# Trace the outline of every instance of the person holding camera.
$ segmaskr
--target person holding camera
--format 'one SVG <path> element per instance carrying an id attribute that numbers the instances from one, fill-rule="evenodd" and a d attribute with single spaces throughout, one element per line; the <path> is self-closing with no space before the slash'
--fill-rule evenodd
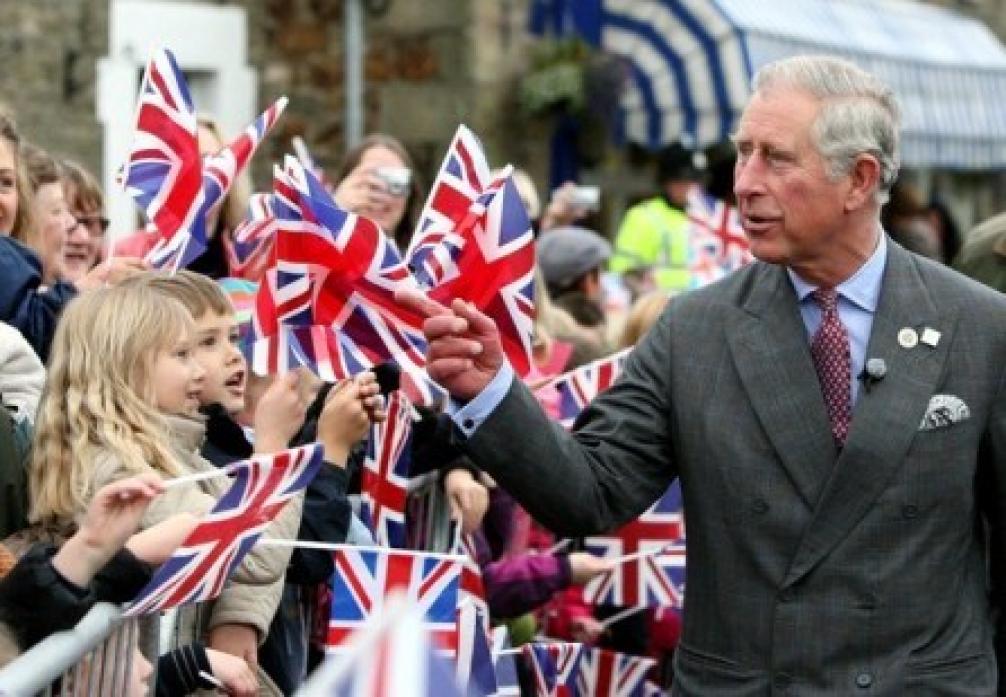
<path id="1" fill-rule="evenodd" d="M 407 249 L 418 217 L 423 196 L 415 177 L 413 162 L 403 144 L 392 136 L 385 134 L 371 134 L 347 152 L 336 173 L 334 199 L 340 207 L 373 220 L 394 240 L 399 250 L 403 252 Z"/>

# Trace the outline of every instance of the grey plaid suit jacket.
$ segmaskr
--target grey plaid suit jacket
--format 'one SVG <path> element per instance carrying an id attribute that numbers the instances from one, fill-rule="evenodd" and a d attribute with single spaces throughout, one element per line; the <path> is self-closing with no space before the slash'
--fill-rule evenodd
<path id="1" fill-rule="evenodd" d="M 989 569 L 1006 557 L 998 531 L 1006 527 L 1006 298 L 889 242 L 889 255 L 867 355 L 886 360 L 886 378 L 858 397 L 846 447 L 837 455 L 795 294 L 783 268 L 758 262 L 714 285 L 673 300 L 659 322 L 633 353 L 619 382 L 584 412 L 572 437 L 548 422 L 527 390 L 515 380 L 503 402 L 465 444 L 471 456 L 536 517 L 561 535 L 582 535 L 608 529 L 639 514 L 678 476 L 684 496 L 688 550 L 685 623 L 676 661 L 675 695 L 993 695 L 997 689 L 993 612 L 996 594 L 989 590 Z M 936 394 L 954 395 L 966 404 L 971 418 L 930 430 L 919 430 L 931 398 Z M 905 327 L 940 331 L 938 344 L 902 348 L 896 336 Z"/>

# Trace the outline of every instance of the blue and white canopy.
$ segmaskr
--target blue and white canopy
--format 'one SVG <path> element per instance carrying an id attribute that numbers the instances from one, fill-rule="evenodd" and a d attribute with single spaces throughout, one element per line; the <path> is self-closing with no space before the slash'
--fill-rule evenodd
<path id="1" fill-rule="evenodd" d="M 983 23 L 946 9 L 903 0 L 534 0 L 531 26 L 536 32 L 575 33 L 607 53 L 624 58 L 629 76 L 622 98 L 620 131 L 624 138 L 653 148 L 680 139 L 703 146 L 724 140 L 733 129 L 749 93 L 750 78 L 761 65 L 790 55 L 827 53 L 848 58 L 887 82 L 895 90 L 903 111 L 902 159 L 906 166 L 987 169 L 1006 166 L 1006 49 Z"/>

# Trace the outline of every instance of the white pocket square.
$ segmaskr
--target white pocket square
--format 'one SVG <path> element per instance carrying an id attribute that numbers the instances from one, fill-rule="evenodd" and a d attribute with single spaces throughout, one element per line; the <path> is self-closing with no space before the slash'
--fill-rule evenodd
<path id="1" fill-rule="evenodd" d="M 919 426 L 919 430 L 928 431 L 947 427 L 970 418 L 970 410 L 966 403 L 955 395 L 943 394 L 936 394 L 931 397 L 925 414 Z"/>

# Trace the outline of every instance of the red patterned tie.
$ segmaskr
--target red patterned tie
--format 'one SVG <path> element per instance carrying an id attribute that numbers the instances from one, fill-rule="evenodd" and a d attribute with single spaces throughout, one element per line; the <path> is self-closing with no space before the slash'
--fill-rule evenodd
<path id="1" fill-rule="evenodd" d="M 848 334 L 840 319 L 837 308 L 838 294 L 834 289 L 818 289 L 811 294 L 822 310 L 822 321 L 812 340 L 811 353 L 819 379 L 835 442 L 840 447 L 844 445 L 849 429 L 851 418 L 851 355 Z"/>

